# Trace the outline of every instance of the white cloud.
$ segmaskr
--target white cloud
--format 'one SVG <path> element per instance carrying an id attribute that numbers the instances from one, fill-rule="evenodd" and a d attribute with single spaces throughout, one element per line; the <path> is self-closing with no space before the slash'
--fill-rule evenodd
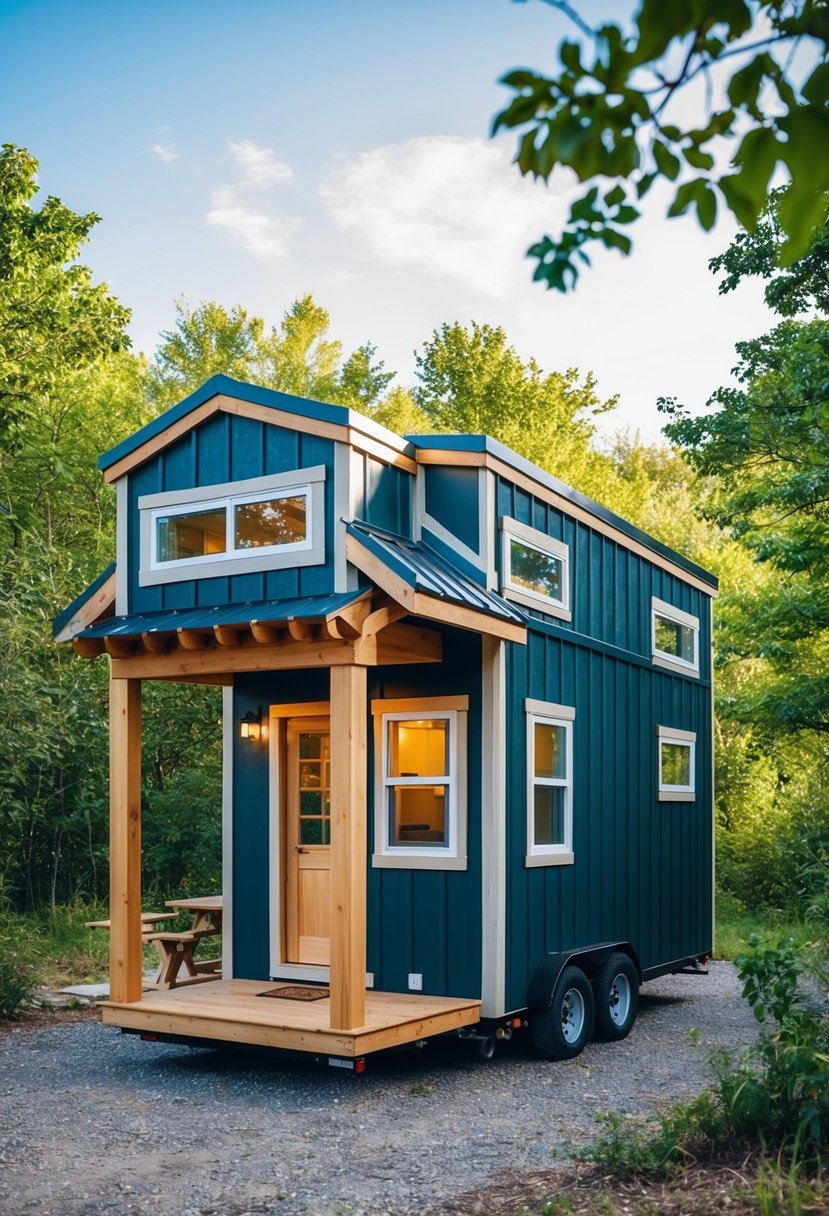
<path id="1" fill-rule="evenodd" d="M 287 216 L 268 206 L 258 206 L 250 202 L 234 187 L 222 187 L 213 193 L 213 205 L 207 216 L 208 223 L 227 229 L 254 257 L 265 259 L 280 258 L 286 254 L 291 240 L 302 224 L 300 217 Z"/>
<path id="2" fill-rule="evenodd" d="M 151 147 L 150 151 L 160 159 L 165 165 L 170 164 L 181 157 L 175 144 L 164 145 L 157 143 Z"/>
<path id="3" fill-rule="evenodd" d="M 540 183 L 522 177 L 511 161 L 514 144 L 450 136 L 427 136 L 370 150 L 339 167 L 322 187 L 322 196 L 339 225 L 360 235 L 380 260 L 395 268 L 413 268 L 431 275 L 450 276 L 493 295 L 527 286 L 526 248 L 547 231 L 559 231 L 567 211 L 560 196 Z"/>
<path id="4" fill-rule="evenodd" d="M 272 149 L 261 148 L 247 138 L 238 142 L 228 139 L 228 145 L 233 156 L 244 171 L 243 185 L 266 187 L 292 179 L 294 175 L 290 166 L 277 160 Z"/>

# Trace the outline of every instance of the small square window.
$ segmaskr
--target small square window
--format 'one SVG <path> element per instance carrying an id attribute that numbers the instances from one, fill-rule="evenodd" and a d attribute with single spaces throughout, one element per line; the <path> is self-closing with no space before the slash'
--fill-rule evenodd
<path id="1" fill-rule="evenodd" d="M 683 674 L 699 676 L 699 619 L 669 604 L 654 597 L 651 602 L 652 634 L 652 659 L 654 664 Z"/>
<path id="2" fill-rule="evenodd" d="M 666 727 L 658 726 L 658 797 L 660 801 L 692 801 L 695 797 L 695 733 Z"/>
<path id="3" fill-rule="evenodd" d="M 506 597 L 519 603 L 567 620 L 571 619 L 569 596 L 569 548 L 545 533 L 506 516 L 501 521 L 503 542 L 502 553 L 502 589 Z"/>

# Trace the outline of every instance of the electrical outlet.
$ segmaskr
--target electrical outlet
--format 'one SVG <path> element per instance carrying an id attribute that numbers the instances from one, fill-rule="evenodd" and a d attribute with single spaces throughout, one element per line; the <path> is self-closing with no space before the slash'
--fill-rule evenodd
<path id="1" fill-rule="evenodd" d="M 408 978 L 408 986 L 410 991 L 422 991 L 423 985 L 423 978 L 421 973 L 409 973 Z"/>

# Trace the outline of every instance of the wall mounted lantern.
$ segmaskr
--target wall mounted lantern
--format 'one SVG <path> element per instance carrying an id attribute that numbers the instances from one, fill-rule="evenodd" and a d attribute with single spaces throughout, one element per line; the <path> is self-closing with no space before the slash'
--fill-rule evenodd
<path id="1" fill-rule="evenodd" d="M 256 711 L 250 710 L 245 713 L 240 721 L 240 737 L 243 739 L 248 739 L 252 741 L 258 741 L 262 736 L 262 712 L 260 707 Z"/>

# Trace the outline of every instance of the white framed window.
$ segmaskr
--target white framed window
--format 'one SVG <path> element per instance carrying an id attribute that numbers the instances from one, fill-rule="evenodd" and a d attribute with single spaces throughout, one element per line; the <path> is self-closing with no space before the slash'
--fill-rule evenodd
<path id="1" fill-rule="evenodd" d="M 502 545 L 502 591 L 506 598 L 566 620 L 571 620 L 570 599 L 569 547 L 538 530 L 509 517 L 501 517 Z"/>
<path id="2" fill-rule="evenodd" d="M 321 564 L 325 561 L 324 512 L 325 466 L 316 467 L 237 482 L 143 496 L 139 500 L 141 566 L 139 578 L 141 586 L 303 565 Z"/>
<path id="3" fill-rule="evenodd" d="M 375 848 L 372 865 L 384 868 L 467 869 L 466 783 L 467 722 L 468 696 L 372 701 L 375 730 Z"/>
<path id="4" fill-rule="evenodd" d="M 651 603 L 651 622 L 652 660 L 654 664 L 687 675 L 699 676 L 699 619 L 653 596 Z"/>
<path id="5" fill-rule="evenodd" d="M 532 866 L 572 864 L 574 859 L 573 846 L 573 726 L 575 718 L 575 708 L 529 699 L 525 703 L 527 742 L 527 846 L 525 865 Z"/>
<path id="6" fill-rule="evenodd" d="M 658 801 L 693 801 L 695 797 L 695 733 L 658 725 Z"/>

